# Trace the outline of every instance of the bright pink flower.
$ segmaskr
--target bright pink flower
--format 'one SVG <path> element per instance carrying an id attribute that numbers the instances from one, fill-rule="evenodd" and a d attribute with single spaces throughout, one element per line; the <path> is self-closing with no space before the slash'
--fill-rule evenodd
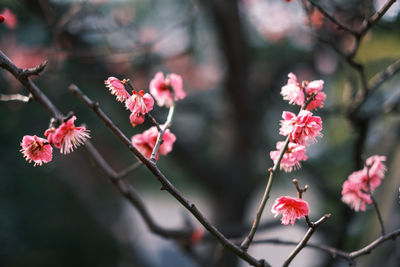
<path id="1" fill-rule="evenodd" d="M 322 129 L 322 119 L 318 116 L 312 116 L 312 112 L 305 110 L 301 110 L 298 116 L 293 113 L 285 111 L 283 113 L 281 123 L 280 134 L 286 136 L 290 135 L 290 141 L 302 145 L 308 145 L 307 141 L 316 142 L 316 137 L 322 137 L 322 134 L 320 132 Z"/>
<path id="2" fill-rule="evenodd" d="M 40 166 L 44 163 L 49 163 L 52 159 L 52 148 L 49 144 L 47 140 L 36 136 L 25 135 L 22 140 L 21 145 L 22 149 L 20 150 L 23 154 L 27 161 L 31 162 L 33 161 L 34 162 L 34 166 L 38 165 Z"/>
<path id="3" fill-rule="evenodd" d="M 173 102 L 172 97 L 172 93 L 173 93 L 175 101 L 186 98 L 186 94 L 183 90 L 182 81 L 182 76 L 173 73 L 167 75 L 165 79 L 162 72 L 158 72 L 150 82 L 150 92 L 156 100 L 159 106 L 164 106 L 170 107 Z"/>
<path id="4" fill-rule="evenodd" d="M 17 26 L 18 25 L 18 21 L 16 16 L 12 11 L 7 8 L 5 8 L 1 11 L 0 15 L 4 18 L 4 21 L 8 28 L 13 29 L 15 29 Z"/>
<path id="5" fill-rule="evenodd" d="M 57 129 L 51 128 L 45 131 L 45 135 L 48 139 L 50 144 L 54 145 L 57 148 L 59 148 L 61 153 L 66 154 L 71 152 L 78 146 L 84 143 L 86 139 L 90 138 L 88 130 L 83 126 L 77 128 L 74 124 L 75 119 L 76 121 L 76 116 L 74 116 L 67 121 L 61 124 Z"/>
<path id="6" fill-rule="evenodd" d="M 118 79 L 114 77 L 110 77 L 104 82 L 106 86 L 107 87 L 108 87 L 111 92 L 111 94 L 116 96 L 117 97 L 117 101 L 124 102 L 125 100 L 126 99 L 130 97 L 129 93 L 127 92 L 123 83 Z"/>
<path id="7" fill-rule="evenodd" d="M 132 143 L 146 158 L 150 159 L 151 155 L 156 143 L 158 135 L 158 129 L 154 126 L 149 129 L 145 131 L 141 134 L 137 134 L 132 137 Z M 163 141 L 156 156 L 157 161 L 160 154 L 165 155 L 172 151 L 173 144 L 176 139 L 175 135 L 168 130 L 165 131 L 162 139 Z"/>
<path id="8" fill-rule="evenodd" d="M 126 100 L 125 104 L 126 108 L 130 110 L 132 112 L 130 116 L 130 119 L 132 126 L 136 127 L 135 126 L 144 122 L 144 115 L 151 111 L 153 108 L 154 104 L 154 100 L 151 95 L 147 93 L 145 95 L 144 91 L 136 92 L 137 91 L 132 91 L 133 94 Z"/>
<path id="9" fill-rule="evenodd" d="M 361 181 L 365 176 L 364 169 L 356 172 L 349 176 L 348 180 L 345 181 L 342 188 L 342 201 L 348 205 L 356 211 L 365 211 L 366 207 L 366 204 L 372 204 L 371 196 L 367 193 L 367 189 L 365 187 L 365 183 Z"/>
<path id="10" fill-rule="evenodd" d="M 326 94 L 322 92 L 324 81 L 320 80 L 310 81 L 312 82 L 302 81 L 305 86 L 304 89 L 307 97 L 305 98 L 303 89 L 302 84 L 298 82 L 297 77 L 292 73 L 287 74 L 289 78 L 287 84 L 281 88 L 281 94 L 284 100 L 288 100 L 290 104 L 296 104 L 300 106 L 304 105 L 306 99 L 314 94 L 315 94 L 314 99 L 308 105 L 306 109 L 309 110 L 320 107 L 323 107 L 323 103 L 326 98 Z"/>
<path id="11" fill-rule="evenodd" d="M 299 198 L 295 198 L 284 196 L 275 200 L 271 210 L 275 217 L 281 214 L 283 215 L 281 220 L 282 224 L 287 225 L 290 223 L 294 225 L 296 219 L 300 218 L 309 214 L 309 208 L 307 202 Z"/>
<path id="12" fill-rule="evenodd" d="M 285 172 L 290 172 L 294 169 L 302 167 L 301 166 L 299 161 L 303 161 L 307 160 L 306 151 L 305 146 L 290 142 L 286 151 L 284 154 L 280 163 L 280 169 L 284 169 Z M 276 146 L 277 150 L 273 151 L 270 152 L 270 156 L 274 163 L 275 164 L 278 160 L 279 155 L 281 150 L 284 146 L 285 142 L 281 141 L 283 142 L 277 142 Z"/>

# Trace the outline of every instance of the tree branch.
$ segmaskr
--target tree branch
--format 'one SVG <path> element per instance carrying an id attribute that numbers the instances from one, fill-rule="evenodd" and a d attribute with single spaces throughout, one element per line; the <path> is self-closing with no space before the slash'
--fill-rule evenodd
<path id="1" fill-rule="evenodd" d="M 196 219 L 223 245 L 245 261 L 254 266 L 262 267 L 270 265 L 263 260 L 258 260 L 249 254 L 223 235 L 216 227 L 212 225 L 204 215 L 200 212 L 196 206 L 183 196 L 181 192 L 176 189 L 173 185 L 158 168 L 155 163 L 145 157 L 132 145 L 130 141 L 121 131 L 99 107 L 98 103 L 93 101 L 85 95 L 82 92 L 76 85 L 71 85 L 70 90 L 86 105 L 90 108 L 117 137 L 152 173 L 159 181 L 164 189 L 169 192 L 172 196 L 188 210 L 189 210 Z"/>
<path id="2" fill-rule="evenodd" d="M 28 103 L 32 101 L 32 95 L 26 96 L 19 94 L 8 94 L 10 95 L 4 94 L 0 94 L 0 101 L 8 102 L 9 101 L 17 101 L 25 103 Z"/>

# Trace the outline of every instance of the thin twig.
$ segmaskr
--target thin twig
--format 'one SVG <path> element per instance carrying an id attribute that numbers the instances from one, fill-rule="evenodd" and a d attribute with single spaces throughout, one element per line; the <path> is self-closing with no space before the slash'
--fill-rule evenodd
<path id="1" fill-rule="evenodd" d="M 121 171 L 118 173 L 116 178 L 121 179 L 122 179 L 126 176 L 131 172 L 134 170 L 135 170 L 142 165 L 142 162 L 140 161 L 138 161 L 133 164 L 129 166 L 125 169 Z"/>
<path id="2" fill-rule="evenodd" d="M 296 247 L 291 253 L 285 261 L 283 265 L 283 267 L 287 267 L 300 251 L 304 248 L 311 237 L 317 228 L 331 216 L 331 214 L 326 214 L 322 217 L 316 222 L 311 225 L 313 226 L 309 228 L 305 235 L 302 239 L 297 245 Z"/>
<path id="3" fill-rule="evenodd" d="M 311 0 L 308 0 L 309 3 L 316 8 L 329 20 L 334 24 L 338 26 L 336 27 L 340 30 L 342 30 L 346 31 L 355 36 L 358 36 L 359 34 L 358 32 L 351 28 L 338 21 L 338 20 L 331 15 L 321 6 L 317 3 Z"/>
<path id="4" fill-rule="evenodd" d="M 32 100 L 32 95 L 26 96 L 19 94 L 0 94 L 0 101 L 8 102 L 9 101 L 17 101 L 25 103 L 31 102 Z"/>
<path id="5" fill-rule="evenodd" d="M 142 155 L 132 144 L 130 141 L 122 132 L 99 107 L 99 104 L 93 101 L 85 95 L 82 92 L 76 85 L 71 85 L 70 90 L 86 105 L 100 118 L 103 122 L 130 151 L 148 168 L 159 181 L 164 189 L 169 192 L 172 196 L 188 210 L 189 210 L 196 219 L 224 246 L 251 265 L 260 267 L 271 266 L 263 260 L 258 260 L 249 254 L 223 235 L 215 226 L 211 224 L 208 220 L 193 203 L 192 203 L 179 191 L 172 184 L 158 168 L 156 164 Z"/>
<path id="6" fill-rule="evenodd" d="M 153 149 L 150 159 L 155 162 L 157 157 L 158 151 L 163 141 L 162 139 L 166 131 L 171 125 L 174 112 L 175 108 L 175 104 L 173 101 L 173 103 L 169 109 L 169 113 L 168 114 L 167 119 L 163 125 L 160 128 L 157 138 L 156 143 Z"/>
<path id="7" fill-rule="evenodd" d="M 377 11 L 374 15 L 364 21 L 362 25 L 360 30 L 360 34 L 363 35 L 372 27 L 376 24 L 387 11 L 396 1 L 397 0 L 388 0 L 381 8 L 381 9 Z"/>
<path id="8" fill-rule="evenodd" d="M 298 198 L 302 199 L 302 194 L 310 187 L 307 185 L 306 184 L 304 188 L 300 188 L 299 183 L 298 185 L 298 181 L 297 179 L 293 179 L 292 182 L 294 185 L 298 194 Z"/>

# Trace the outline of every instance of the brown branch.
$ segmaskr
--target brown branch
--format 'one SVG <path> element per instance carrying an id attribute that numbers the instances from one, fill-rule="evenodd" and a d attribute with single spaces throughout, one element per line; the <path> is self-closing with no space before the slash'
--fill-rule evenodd
<path id="1" fill-rule="evenodd" d="M 116 177 L 118 179 L 122 179 L 126 177 L 129 173 L 135 170 L 142 165 L 142 162 L 140 161 L 138 161 L 133 164 L 129 166 L 125 169 L 119 172 Z"/>
<path id="2" fill-rule="evenodd" d="M 375 91 L 385 82 L 392 78 L 396 73 L 400 71 L 400 59 L 399 59 L 387 67 L 384 71 L 380 72 L 373 77 L 370 81 L 369 90 L 369 94 L 371 94 Z"/>
<path id="3" fill-rule="evenodd" d="M 159 235 L 165 238 L 188 238 L 193 230 L 189 229 L 179 229 L 173 230 L 164 228 L 160 226 L 154 221 L 141 198 L 131 185 L 127 182 L 121 179 L 121 173 L 116 173 L 113 169 L 101 155 L 99 152 L 88 139 L 85 143 L 85 147 L 91 157 L 94 161 L 97 167 L 99 167 L 106 175 L 108 179 L 119 192 L 125 198 L 136 208 L 144 220 L 149 229 L 154 233 Z M 135 164 L 131 166 L 135 166 Z"/>
<path id="4" fill-rule="evenodd" d="M 25 103 L 31 102 L 32 100 L 32 95 L 26 96 L 19 94 L 0 94 L 0 101 L 8 102 L 9 101 L 17 101 Z"/>
<path id="5" fill-rule="evenodd" d="M 82 92 L 76 85 L 71 85 L 70 90 L 86 105 L 92 110 L 115 135 L 129 149 L 151 172 L 158 180 L 162 184 L 162 188 L 169 192 L 172 196 L 188 210 L 189 210 L 196 219 L 224 246 L 251 265 L 261 267 L 270 265 L 263 260 L 258 260 L 249 254 L 223 235 L 216 227 L 211 224 L 208 220 L 193 203 L 192 203 L 179 191 L 174 186 L 158 168 L 154 162 L 145 157 L 134 147 L 130 141 L 122 132 L 99 107 L 98 103 L 93 101 L 85 95 Z"/>
<path id="6" fill-rule="evenodd" d="M 296 256 L 307 244 L 307 243 L 317 228 L 331 216 L 331 214 L 325 214 L 324 216 L 320 218 L 317 222 L 313 223 L 312 224 L 308 230 L 305 235 L 302 239 L 297 245 L 296 247 L 291 253 L 285 261 L 283 265 L 283 267 L 287 267 Z"/>
<path id="7" fill-rule="evenodd" d="M 355 36 L 359 36 L 359 33 L 353 29 L 347 26 L 340 22 L 326 11 L 323 7 L 311 0 L 308 0 L 309 3 L 316 8 L 329 20 L 334 24 L 336 25 L 339 30 L 343 30 L 346 31 Z"/>
<path id="8" fill-rule="evenodd" d="M 293 179 L 292 182 L 294 185 L 296 189 L 298 194 L 298 198 L 300 198 L 301 200 L 302 196 L 302 194 L 310 187 L 307 185 L 306 184 L 304 188 L 300 188 L 299 183 L 298 185 L 298 181 L 297 179 Z"/>
<path id="9" fill-rule="evenodd" d="M 374 15 L 364 21 L 361 27 L 360 31 L 360 35 L 364 35 L 368 30 L 376 24 L 387 11 L 396 1 L 397 0 L 388 0 L 382 7 L 381 9 L 377 11 Z"/>

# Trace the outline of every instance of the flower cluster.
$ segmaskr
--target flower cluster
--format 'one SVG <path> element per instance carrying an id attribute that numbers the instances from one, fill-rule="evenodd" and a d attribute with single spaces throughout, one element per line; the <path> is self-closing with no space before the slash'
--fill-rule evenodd
<path id="1" fill-rule="evenodd" d="M 366 160 L 366 164 L 363 169 L 356 171 L 349 175 L 348 179 L 344 183 L 342 187 L 342 201 L 348 205 L 356 211 L 366 211 L 366 205 L 372 204 L 372 200 L 371 196 L 374 191 L 381 183 L 381 181 L 384 177 L 386 170 L 386 165 L 382 162 L 386 161 L 386 156 L 381 156 L 375 155 L 370 157 Z"/>
<path id="2" fill-rule="evenodd" d="M 314 116 L 310 110 L 317 108 L 322 107 L 326 98 L 326 94 L 322 91 L 324 82 L 321 80 L 317 80 L 309 82 L 307 81 L 298 82 L 297 78 L 293 73 L 289 73 L 288 83 L 281 88 L 281 94 L 284 100 L 288 100 L 290 104 L 295 104 L 302 107 L 298 115 L 288 111 L 284 111 L 282 115 L 283 120 L 281 120 L 279 133 L 284 136 L 288 136 L 290 141 L 286 150 L 282 157 L 280 164 L 280 169 L 290 173 L 293 169 L 300 168 L 300 161 L 307 161 L 306 150 L 306 146 L 316 142 L 316 137 L 322 137 L 321 131 L 322 129 L 322 119 L 318 116 Z M 278 142 L 276 145 L 277 150 L 270 152 L 270 156 L 275 165 L 278 162 L 281 150 L 284 149 L 285 142 Z"/>
<path id="3" fill-rule="evenodd" d="M 169 107 L 173 106 L 175 101 L 186 98 L 186 94 L 183 90 L 183 84 L 181 76 L 173 73 L 168 75 L 164 78 L 164 74 L 162 72 L 158 72 L 150 82 L 149 88 L 150 94 L 146 93 L 142 90 L 138 92 L 132 89 L 132 95 L 129 94 L 125 88 L 126 83 L 131 87 L 133 87 L 128 80 L 124 79 L 122 81 L 114 77 L 109 77 L 105 82 L 106 87 L 108 87 L 111 93 L 116 96 L 117 101 L 124 103 L 126 108 L 132 113 L 129 118 L 133 127 L 140 124 L 143 124 L 145 120 L 145 115 L 149 113 L 154 107 L 154 98 L 156 101 L 158 106 L 164 106 Z M 132 137 L 132 143 L 145 157 L 150 159 L 151 155 L 156 144 L 159 133 L 156 127 L 152 127 L 140 134 L 137 134 Z M 155 159 L 158 159 L 160 154 L 164 155 L 170 152 L 176 139 L 169 129 L 164 132 L 162 140 Z"/>
<path id="4" fill-rule="evenodd" d="M 34 166 L 50 162 L 52 159 L 52 153 L 53 149 L 51 145 L 59 149 L 61 153 L 66 154 L 70 153 L 78 146 L 84 143 L 86 139 L 90 138 L 88 130 L 84 126 L 76 127 L 74 123 L 77 117 L 73 116 L 71 118 L 61 124 L 58 128 L 52 127 L 46 130 L 44 134 L 47 139 L 41 138 L 36 136 L 25 135 L 21 143 L 21 151 L 28 162 L 34 162 Z"/>

